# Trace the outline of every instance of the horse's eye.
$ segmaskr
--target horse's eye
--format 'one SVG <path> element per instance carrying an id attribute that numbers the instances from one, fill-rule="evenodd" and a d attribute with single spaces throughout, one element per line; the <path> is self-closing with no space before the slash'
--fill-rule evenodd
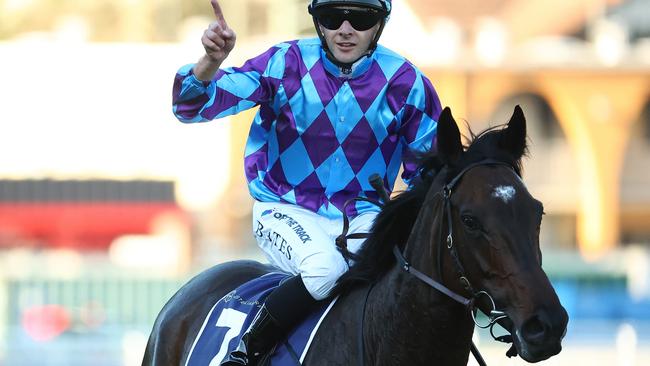
<path id="1" fill-rule="evenodd" d="M 480 225 L 479 221 L 475 218 L 471 216 L 467 215 L 463 215 L 462 217 L 461 215 L 461 219 L 466 228 L 470 230 L 475 231 L 480 229 Z"/>

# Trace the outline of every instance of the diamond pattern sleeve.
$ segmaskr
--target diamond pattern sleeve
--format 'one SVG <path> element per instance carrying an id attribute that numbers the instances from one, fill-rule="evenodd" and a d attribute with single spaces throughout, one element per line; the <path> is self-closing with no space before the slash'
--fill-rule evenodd
<path id="1" fill-rule="evenodd" d="M 192 71 L 194 64 L 185 65 L 179 69 L 175 77 L 172 94 L 173 113 L 183 123 L 204 122 L 235 114 L 266 102 L 273 98 L 279 87 L 284 71 L 284 55 L 286 48 L 282 44 L 273 47 L 264 53 L 249 60 L 242 67 L 220 69 L 215 76 L 212 81 L 206 82 L 200 80 L 195 77 Z"/>
<path id="2" fill-rule="evenodd" d="M 401 113 L 401 122 L 400 132 L 401 140 L 405 148 L 402 155 L 403 167 L 402 179 L 408 184 L 413 177 L 416 169 L 416 164 L 413 159 L 416 152 L 428 151 L 434 145 L 437 134 L 437 121 L 442 108 L 439 98 L 433 86 L 428 78 L 422 74 L 418 72 Z"/>

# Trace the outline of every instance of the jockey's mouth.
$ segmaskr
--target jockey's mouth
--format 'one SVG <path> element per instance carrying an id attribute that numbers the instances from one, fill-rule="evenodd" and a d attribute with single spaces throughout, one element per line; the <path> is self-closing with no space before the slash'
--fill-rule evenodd
<path id="1" fill-rule="evenodd" d="M 347 42 L 339 42 L 341 43 L 337 43 L 337 45 L 339 48 L 346 49 L 350 49 L 356 47 L 356 45 L 355 43 Z"/>

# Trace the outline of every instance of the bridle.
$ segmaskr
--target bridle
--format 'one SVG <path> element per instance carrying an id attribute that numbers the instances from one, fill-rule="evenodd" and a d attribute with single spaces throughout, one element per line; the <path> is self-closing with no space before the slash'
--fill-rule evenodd
<path id="1" fill-rule="evenodd" d="M 470 170 L 478 166 L 495 165 L 505 166 L 512 170 L 512 166 L 503 162 L 491 159 L 487 159 L 469 165 L 461 171 L 437 193 L 423 204 L 423 208 L 432 202 L 440 195 L 443 200 L 443 208 L 441 226 L 447 221 L 447 236 L 443 243 L 442 239 L 438 248 L 438 277 L 442 279 L 442 255 L 443 247 L 447 248 L 463 288 L 471 294 L 470 298 L 459 295 L 437 281 L 411 266 L 405 258 L 398 246 L 393 246 L 393 253 L 401 269 L 460 304 L 468 309 L 476 326 L 483 329 L 489 328 L 491 336 L 498 341 L 506 343 L 512 343 L 512 335 L 495 336 L 493 329 L 497 322 L 508 317 L 505 312 L 496 309 L 496 305 L 491 295 L 485 290 L 476 291 L 470 282 L 467 276 L 455 246 L 453 236 L 453 222 L 451 214 L 451 197 L 455 187 L 465 174 Z M 488 315 L 488 324 L 480 324 L 476 318 L 476 301 L 485 296 L 490 302 L 492 309 Z M 470 349 L 480 365 L 486 365 L 473 342 Z M 514 345 L 508 352 L 508 356 L 516 356 Z M 440 235 L 444 235 L 443 227 Z"/>
<path id="2" fill-rule="evenodd" d="M 440 195 L 443 200 L 443 208 L 441 226 L 447 221 L 447 236 L 445 240 L 441 239 L 438 248 L 438 278 L 442 279 L 442 255 L 443 247 L 447 247 L 463 288 L 472 295 L 468 298 L 454 292 L 441 283 L 428 276 L 415 268 L 407 261 L 397 245 L 393 246 L 393 253 L 400 268 L 441 293 L 464 306 L 470 313 L 474 323 L 480 329 L 490 329 L 491 336 L 497 341 L 507 343 L 513 343 L 513 338 L 511 334 L 496 336 L 494 332 L 494 327 L 499 320 L 508 318 L 507 313 L 496 309 L 496 305 L 491 295 L 485 290 L 476 291 L 470 282 L 467 276 L 455 246 L 453 236 L 453 222 L 451 214 L 451 197 L 455 187 L 468 171 L 478 166 L 505 166 L 514 171 L 511 165 L 504 162 L 492 159 L 486 159 L 469 165 L 462 170 L 448 183 L 443 186 L 442 190 L 423 203 L 422 208 L 432 204 Z M 366 233 L 359 233 L 347 234 L 349 227 L 349 220 L 344 213 L 343 233 L 336 240 L 336 244 L 346 259 L 355 259 L 356 255 L 347 250 L 347 239 L 356 239 L 369 237 Z M 476 317 L 476 302 L 484 296 L 489 300 L 492 309 L 488 315 L 488 324 L 480 324 Z M 363 324 L 366 303 L 373 285 L 369 285 L 361 311 L 361 324 L 358 339 L 360 350 L 360 365 L 363 365 Z M 369 180 L 383 202 L 388 202 L 389 198 L 384 188 L 382 180 L 378 175 L 373 175 Z M 486 366 L 485 362 L 474 343 L 471 342 L 471 351 L 480 366 Z M 363 197 L 357 197 L 346 202 L 345 206 L 355 201 L 365 201 L 381 206 L 383 205 L 375 200 Z M 508 357 L 516 356 L 517 352 L 514 345 L 507 352 Z M 441 236 L 444 236 L 444 227 L 440 227 Z"/>

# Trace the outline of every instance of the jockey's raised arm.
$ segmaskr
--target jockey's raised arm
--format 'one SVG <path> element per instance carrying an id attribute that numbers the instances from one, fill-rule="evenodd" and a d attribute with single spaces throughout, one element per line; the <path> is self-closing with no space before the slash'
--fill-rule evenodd
<path id="1" fill-rule="evenodd" d="M 212 79 L 223 62 L 234 48 L 236 41 L 236 34 L 228 25 L 218 0 L 211 0 L 211 4 L 215 19 L 204 32 L 201 41 L 205 50 L 205 54 L 194 67 L 194 74 L 199 80 L 208 81 Z"/>

